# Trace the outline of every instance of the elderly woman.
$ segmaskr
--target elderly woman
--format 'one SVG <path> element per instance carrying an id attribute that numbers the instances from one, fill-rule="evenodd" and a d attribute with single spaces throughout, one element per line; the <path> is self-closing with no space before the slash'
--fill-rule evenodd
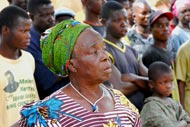
<path id="1" fill-rule="evenodd" d="M 23 126 L 66 127 L 76 126 L 77 127 L 113 127 L 120 126 L 139 127 L 141 126 L 141 122 L 139 114 L 135 107 L 128 101 L 122 93 L 116 90 L 106 88 L 102 83 L 109 79 L 111 72 L 111 64 L 105 50 L 106 49 L 105 44 L 102 39 L 101 35 L 88 26 L 72 20 L 68 20 L 62 22 L 53 28 L 49 35 L 46 37 L 42 43 L 43 58 L 46 65 L 55 73 L 60 74 L 64 76 L 68 75 L 70 79 L 70 83 L 65 86 L 48 97 L 41 101 L 28 104 L 23 107 L 21 111 L 22 117 L 18 124 L 23 127 Z"/>

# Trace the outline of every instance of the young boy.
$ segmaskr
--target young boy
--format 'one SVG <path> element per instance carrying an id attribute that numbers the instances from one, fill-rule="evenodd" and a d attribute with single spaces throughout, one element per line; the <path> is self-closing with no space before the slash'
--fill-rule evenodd
<path id="1" fill-rule="evenodd" d="M 48 68 L 44 63 L 42 59 L 42 53 L 40 45 L 40 39 L 43 34 L 45 31 L 46 30 L 54 26 L 55 21 L 54 14 L 54 8 L 52 3 L 51 0 L 28 0 L 28 10 L 30 14 L 30 17 L 32 21 L 32 24 L 30 32 L 31 37 L 30 42 L 30 44 L 26 50 L 32 54 L 35 60 L 35 65 L 36 65 L 35 69 L 34 76 L 36 83 L 40 99 L 42 99 L 49 95 L 60 88 L 64 85 L 64 83 L 68 82 L 67 78 L 62 78 L 62 77 L 55 74 L 51 71 Z"/>
<path id="2" fill-rule="evenodd" d="M 34 67 L 35 69 L 34 59 L 32 55 L 21 49 L 26 49 L 30 43 L 29 44 L 30 37 L 30 33 L 29 35 L 31 24 L 30 19 L 26 12 L 22 9 L 18 7 L 14 6 L 9 6 L 5 8 L 0 12 L 0 98 L 1 96 L 0 103 L 0 111 L 1 115 L 3 115 L 0 119 L 0 126 L 8 127 L 17 121 L 20 117 L 19 111 L 21 107 L 25 104 L 39 99 L 34 78 L 33 73 L 34 75 Z"/>
<path id="3" fill-rule="evenodd" d="M 190 118 L 186 113 L 180 104 L 172 99 L 173 98 L 168 97 L 171 93 L 173 86 L 173 82 L 174 78 L 173 77 L 173 73 L 169 66 L 165 63 L 161 62 L 155 62 L 149 66 L 148 77 L 149 75 L 149 85 L 153 92 L 152 96 L 147 98 L 145 101 L 145 103 L 141 112 L 141 116 L 143 124 L 143 127 L 186 127 L 190 126 Z"/>

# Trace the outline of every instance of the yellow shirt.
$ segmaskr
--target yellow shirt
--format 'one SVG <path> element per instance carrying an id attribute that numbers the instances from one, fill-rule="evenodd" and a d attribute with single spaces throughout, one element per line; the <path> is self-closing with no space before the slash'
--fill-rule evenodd
<path id="1" fill-rule="evenodd" d="M 179 80 L 184 81 L 186 83 L 185 90 L 185 109 L 190 116 L 190 97 L 189 99 L 190 95 L 190 41 L 188 41 L 183 44 L 182 44 L 177 53 L 176 60 L 176 79 Z"/>
<path id="2" fill-rule="evenodd" d="M 4 57 L 0 55 L 0 115 L 1 113 L 0 122 L 0 127 L 7 127 L 11 125 L 20 119 L 20 110 L 22 106 L 26 103 L 28 103 L 33 101 L 40 100 L 39 99 L 35 82 L 33 74 L 34 74 L 35 63 L 33 58 L 32 55 L 25 51 L 21 50 L 22 55 L 21 56 L 21 57 L 15 60 L 9 59 Z"/>

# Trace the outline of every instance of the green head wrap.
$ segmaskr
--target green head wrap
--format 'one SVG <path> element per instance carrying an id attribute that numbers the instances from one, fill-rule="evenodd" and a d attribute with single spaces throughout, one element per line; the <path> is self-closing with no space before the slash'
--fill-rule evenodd
<path id="1" fill-rule="evenodd" d="M 66 65 L 70 59 L 73 49 L 77 39 L 81 32 L 90 27 L 91 26 L 87 25 L 81 23 L 77 21 L 71 20 L 67 20 L 58 24 L 50 30 L 50 33 L 45 37 L 41 40 L 42 56 L 42 58 L 46 66 L 52 71 L 57 74 L 61 74 L 63 76 L 67 76 L 68 74 L 67 65 Z"/>

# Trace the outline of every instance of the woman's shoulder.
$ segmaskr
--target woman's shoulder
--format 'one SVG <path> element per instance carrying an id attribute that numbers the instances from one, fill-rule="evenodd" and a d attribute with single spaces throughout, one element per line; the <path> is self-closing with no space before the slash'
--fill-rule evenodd
<path id="1" fill-rule="evenodd" d="M 39 125 L 37 124 L 47 125 L 50 121 L 50 123 L 54 122 L 57 126 L 58 122 L 56 122 L 57 117 L 58 119 L 59 114 L 59 110 L 62 105 L 63 105 L 63 101 L 56 96 L 57 95 L 59 91 L 58 91 L 53 94 L 49 96 L 42 100 L 35 102 L 29 103 L 23 106 L 20 113 L 21 113 L 22 118 L 20 120 L 20 125 Z"/>
<path id="2" fill-rule="evenodd" d="M 120 91 L 115 89 L 111 89 L 112 93 L 113 91 L 114 96 L 118 97 L 120 103 L 125 106 L 130 108 L 132 110 L 138 114 L 139 114 L 139 112 L 137 108 L 129 101 L 131 100 L 127 100 L 129 99 Z"/>

